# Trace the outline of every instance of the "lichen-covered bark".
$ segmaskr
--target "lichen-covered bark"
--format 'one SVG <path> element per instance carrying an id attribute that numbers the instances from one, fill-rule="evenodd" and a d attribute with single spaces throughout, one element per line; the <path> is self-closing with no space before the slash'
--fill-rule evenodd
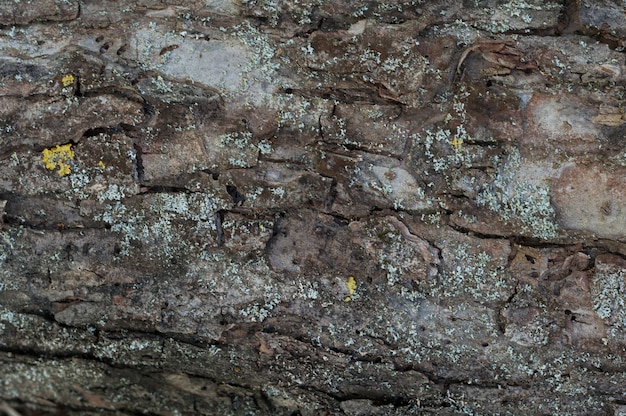
<path id="1" fill-rule="evenodd" d="M 14 0 L 0 4 L 0 304 L 0 414 L 15 409 L 21 414 L 278 415 L 535 414 L 626 414 L 626 182 L 624 64 L 626 21 L 623 1 L 443 1 L 355 2 L 344 0 L 142 1 Z"/>

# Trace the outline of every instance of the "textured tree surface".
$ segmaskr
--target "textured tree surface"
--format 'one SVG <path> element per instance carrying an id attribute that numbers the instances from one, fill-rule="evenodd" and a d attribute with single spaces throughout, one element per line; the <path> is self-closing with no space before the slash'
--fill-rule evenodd
<path id="1" fill-rule="evenodd" d="M 625 83 L 626 7 L 622 0 L 563 1 L 514 0 L 356 2 L 348 0 L 9 0 L 0 2 L 0 386 L 0 414 L 43 415 L 396 415 L 423 414 L 626 415 L 626 147 Z"/>

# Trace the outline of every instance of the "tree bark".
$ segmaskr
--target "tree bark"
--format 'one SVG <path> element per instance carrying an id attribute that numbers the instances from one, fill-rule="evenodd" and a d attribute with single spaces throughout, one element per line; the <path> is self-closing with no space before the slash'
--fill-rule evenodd
<path id="1" fill-rule="evenodd" d="M 0 4 L 0 227 L 0 415 L 191 415 L 626 414 L 626 181 L 624 67 L 626 20 L 623 1 L 410 1 L 357 3 L 345 0 L 139 0 L 15 0 Z"/>

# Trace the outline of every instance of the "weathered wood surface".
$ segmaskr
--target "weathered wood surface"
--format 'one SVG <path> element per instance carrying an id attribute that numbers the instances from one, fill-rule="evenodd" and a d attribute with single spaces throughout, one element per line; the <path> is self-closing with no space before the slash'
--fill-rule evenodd
<path id="1" fill-rule="evenodd" d="M 623 1 L 417 1 L 279 0 L 135 1 L 13 0 L 0 3 L 0 264 L 0 414 L 49 415 L 218 415 L 626 414 L 626 124 L 624 88 L 626 21 Z"/>

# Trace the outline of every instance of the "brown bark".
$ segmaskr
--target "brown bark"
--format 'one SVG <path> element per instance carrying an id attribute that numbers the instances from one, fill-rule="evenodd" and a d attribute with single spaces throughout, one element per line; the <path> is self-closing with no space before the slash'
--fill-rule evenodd
<path id="1" fill-rule="evenodd" d="M 0 4 L 0 212 L 0 414 L 297 415 L 518 414 L 622 414 L 626 412 L 626 172 L 624 96 L 626 21 L 622 1 L 417 1 L 356 3 L 342 0 L 266 1 L 134 1 L 20 0 Z"/>

